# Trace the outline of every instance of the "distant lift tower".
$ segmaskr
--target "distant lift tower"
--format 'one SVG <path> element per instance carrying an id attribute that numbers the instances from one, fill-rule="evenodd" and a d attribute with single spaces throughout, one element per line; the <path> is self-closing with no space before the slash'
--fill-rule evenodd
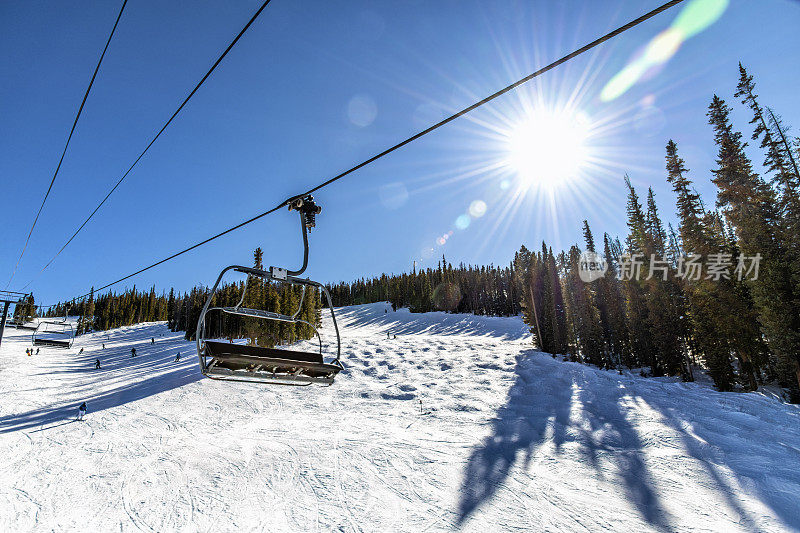
<path id="1" fill-rule="evenodd" d="M 9 306 L 12 304 L 21 304 L 27 301 L 28 294 L 24 293 L 9 291 L 0 291 L 0 305 L 2 305 L 2 317 L 0 317 L 0 344 L 1 344 L 7 317 Z"/>

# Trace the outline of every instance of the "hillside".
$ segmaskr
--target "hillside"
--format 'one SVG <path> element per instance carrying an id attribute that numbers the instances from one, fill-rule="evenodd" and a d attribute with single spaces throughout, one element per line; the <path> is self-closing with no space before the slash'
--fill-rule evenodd
<path id="1" fill-rule="evenodd" d="M 413 314 L 378 303 L 340 309 L 345 369 L 331 388 L 299 388 L 218 382 L 200 377 L 193 345 L 161 323 L 150 323 L 79 337 L 71 350 L 42 349 L 39 355 L 26 357 L 31 332 L 7 330 L 0 356 L 0 530 L 262 531 L 492 531 L 520 529 L 538 531 L 773 531 L 800 530 L 800 410 L 762 394 L 715 393 L 708 384 L 646 379 L 569 363 L 532 349 L 522 320 L 436 313 Z M 80 402 L 88 402 L 86 422 L 73 421 Z"/>

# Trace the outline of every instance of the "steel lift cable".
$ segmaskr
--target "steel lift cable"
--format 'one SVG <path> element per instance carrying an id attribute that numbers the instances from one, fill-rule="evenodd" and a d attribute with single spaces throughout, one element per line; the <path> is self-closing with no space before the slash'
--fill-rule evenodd
<path id="1" fill-rule="evenodd" d="M 152 139 L 117 182 L 66 242 L 58 251 L 44 266 L 37 274 L 37 276 L 46 270 L 83 229 L 98 211 L 121 184 L 134 168 L 160 136 L 181 111 L 192 97 L 209 77 L 229 52 L 235 45 L 270 2 L 272 0 L 265 0 L 260 7 L 241 30 L 185 99 Z M 28 287 L 36 279 L 34 278 L 23 287 Z"/>
<path id="2" fill-rule="evenodd" d="M 22 250 L 13 270 L 10 278 L 6 285 L 7 289 L 15 275 L 21 260 L 26 250 L 35 227 L 37 223 L 57 177 L 72 137 L 79 119 L 107 50 L 126 6 L 128 0 L 124 0 L 121 8 L 99 59 L 83 98 L 73 123 L 60 158 L 48 188 L 39 208 L 24 244 Z"/>
<path id="3" fill-rule="evenodd" d="M 441 127 L 558 66 L 588 51 L 682 2 L 684 0 L 671 0 L 589 43 L 540 69 L 450 116 L 422 131 L 402 141 L 372 157 L 329 179 L 300 194 L 288 198 L 269 210 L 254 216 L 232 227 L 123 277 L 99 287 L 95 292 L 101 291 L 180 256 L 232 232 L 292 204 L 296 200 L 301 199 L 329 185 L 379 159 Z M 74 299 L 78 299 L 88 296 L 89 292 Z"/>

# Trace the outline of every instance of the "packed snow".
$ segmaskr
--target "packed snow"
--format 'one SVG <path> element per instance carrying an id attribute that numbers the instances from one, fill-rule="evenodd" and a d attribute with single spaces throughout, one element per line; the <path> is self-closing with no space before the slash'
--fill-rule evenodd
<path id="1" fill-rule="evenodd" d="M 200 376 L 194 346 L 159 322 L 79 336 L 71 349 L 41 348 L 39 355 L 27 356 L 31 331 L 7 329 L 0 356 L 0 531 L 169 531 L 479 531 L 800 531 L 800 409 L 763 394 L 716 393 L 704 382 L 687 384 L 595 369 L 535 351 L 521 319 L 394 311 L 384 303 L 339 309 L 345 369 L 332 387 L 290 387 L 213 381 Z M 79 404 L 89 406 L 85 421 L 75 421 Z"/>

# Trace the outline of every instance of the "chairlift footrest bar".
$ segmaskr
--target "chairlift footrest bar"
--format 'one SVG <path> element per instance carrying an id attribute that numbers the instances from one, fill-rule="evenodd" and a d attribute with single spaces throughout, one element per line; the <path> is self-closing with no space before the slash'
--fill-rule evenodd
<path id="1" fill-rule="evenodd" d="M 34 346 L 47 346 L 59 348 L 70 348 L 71 346 L 70 341 L 61 341 L 46 339 L 36 339 L 32 342 Z"/>

